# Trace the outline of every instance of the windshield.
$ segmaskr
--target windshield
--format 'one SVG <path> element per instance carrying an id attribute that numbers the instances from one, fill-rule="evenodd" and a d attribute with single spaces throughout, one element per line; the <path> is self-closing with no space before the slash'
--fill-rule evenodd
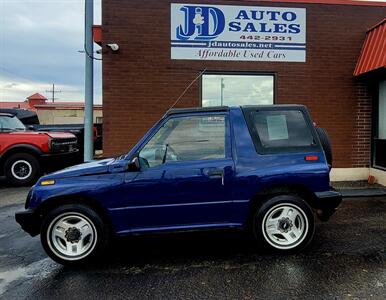
<path id="1" fill-rule="evenodd" d="M 15 116 L 0 116 L 0 130 L 25 130 L 25 127 L 23 123 Z"/>

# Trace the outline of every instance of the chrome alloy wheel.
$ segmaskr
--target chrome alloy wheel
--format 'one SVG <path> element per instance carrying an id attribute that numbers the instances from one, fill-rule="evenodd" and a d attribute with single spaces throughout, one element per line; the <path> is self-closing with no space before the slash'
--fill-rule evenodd
<path id="1" fill-rule="evenodd" d="M 26 160 L 17 160 L 12 164 L 11 169 L 12 176 L 19 180 L 24 180 L 30 177 L 33 169 L 31 164 Z"/>
<path id="2" fill-rule="evenodd" d="M 281 203 L 270 208 L 264 217 L 262 224 L 262 231 L 265 239 L 270 245 L 278 249 L 292 249 L 299 245 L 305 238 L 309 229 L 308 221 L 305 212 L 300 207 L 287 203 Z"/>
<path id="3" fill-rule="evenodd" d="M 95 246 L 97 241 L 97 231 L 92 221 L 88 218 L 80 213 L 71 212 L 69 213 L 65 213 L 58 216 L 52 221 L 47 231 L 47 239 L 48 245 L 53 252 L 59 257 L 66 260 L 79 260 L 85 257 L 90 253 L 91 253 Z"/>

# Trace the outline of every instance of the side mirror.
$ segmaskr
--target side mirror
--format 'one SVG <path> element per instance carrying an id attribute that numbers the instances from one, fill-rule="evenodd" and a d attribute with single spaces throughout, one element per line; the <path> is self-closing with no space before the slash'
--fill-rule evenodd
<path id="1" fill-rule="evenodd" d="M 137 156 L 135 156 L 130 162 L 128 165 L 128 170 L 131 171 L 139 171 L 140 169 L 140 164 L 139 157 Z"/>
<path id="2" fill-rule="evenodd" d="M 34 126 L 32 125 L 27 125 L 27 129 L 30 130 L 34 130 Z"/>

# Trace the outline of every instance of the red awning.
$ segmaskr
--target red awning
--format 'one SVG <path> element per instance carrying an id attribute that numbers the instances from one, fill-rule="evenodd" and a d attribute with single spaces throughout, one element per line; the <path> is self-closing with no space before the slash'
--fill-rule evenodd
<path id="1" fill-rule="evenodd" d="M 92 27 L 93 35 L 93 39 L 96 44 L 101 45 L 102 43 L 102 26 L 100 25 L 93 25 Z"/>
<path id="2" fill-rule="evenodd" d="M 368 30 L 365 41 L 362 48 L 361 53 L 359 58 L 354 72 L 354 77 L 377 69 L 386 68 L 386 18 L 379 23 Z"/>

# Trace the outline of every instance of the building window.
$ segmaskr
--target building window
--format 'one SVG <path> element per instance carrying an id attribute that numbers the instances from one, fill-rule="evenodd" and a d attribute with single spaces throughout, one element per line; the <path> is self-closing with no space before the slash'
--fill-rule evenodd
<path id="1" fill-rule="evenodd" d="M 202 106 L 227 106 L 250 105 L 266 105 L 273 104 L 274 100 L 274 76 L 272 75 L 235 74 L 204 74 L 202 78 Z"/>

